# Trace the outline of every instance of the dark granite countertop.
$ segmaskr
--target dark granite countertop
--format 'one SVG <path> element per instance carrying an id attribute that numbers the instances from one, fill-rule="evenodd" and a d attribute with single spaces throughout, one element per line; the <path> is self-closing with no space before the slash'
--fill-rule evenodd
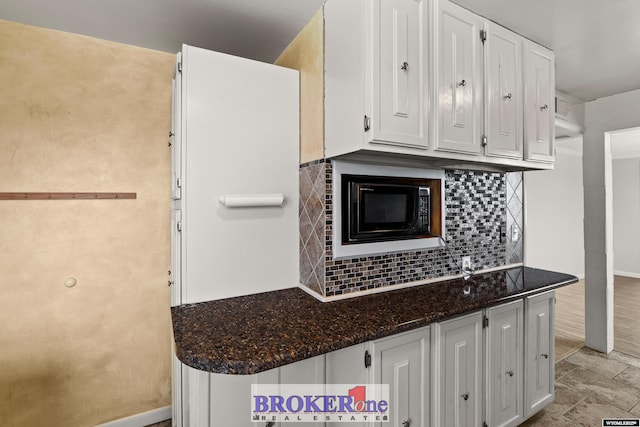
<path id="1" fill-rule="evenodd" d="M 321 302 L 301 289 L 295 288 L 180 306 L 171 308 L 177 357 L 188 366 L 210 372 L 230 374 L 253 374 L 360 343 L 424 326 L 492 306 L 573 283 L 579 281 L 575 276 L 537 269 L 519 267 L 476 275 L 467 281 L 456 279 L 330 302 Z"/>

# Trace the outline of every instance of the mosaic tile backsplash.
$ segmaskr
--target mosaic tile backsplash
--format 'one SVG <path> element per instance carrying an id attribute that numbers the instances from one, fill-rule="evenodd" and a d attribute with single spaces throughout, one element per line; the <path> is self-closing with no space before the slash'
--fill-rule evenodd
<path id="1" fill-rule="evenodd" d="M 333 221 L 332 168 L 330 160 L 322 160 L 300 165 L 300 276 L 301 283 L 321 295 L 328 297 L 359 291 L 461 273 L 459 261 L 462 256 L 470 255 L 475 269 L 501 266 L 515 261 L 518 247 L 506 245 L 506 235 L 509 210 L 516 212 L 509 217 L 510 221 L 522 213 L 522 184 L 516 185 L 517 177 L 510 179 L 509 174 L 454 170 L 445 170 L 445 224 L 448 243 L 447 247 L 336 260 L 332 256 L 332 229 Z M 511 191 L 507 196 L 507 188 L 510 184 Z M 513 205 L 508 207 L 507 200 L 512 201 Z"/>

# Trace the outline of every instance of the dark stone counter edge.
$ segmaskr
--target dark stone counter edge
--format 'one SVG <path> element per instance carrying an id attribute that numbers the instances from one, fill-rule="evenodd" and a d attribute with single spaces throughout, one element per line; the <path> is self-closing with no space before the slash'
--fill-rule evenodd
<path id="1" fill-rule="evenodd" d="M 578 277 L 570 275 L 571 279 L 550 284 L 531 290 L 523 291 L 517 294 L 482 302 L 468 306 L 463 310 L 452 310 L 443 315 L 434 314 L 402 325 L 391 325 L 387 328 L 378 329 L 375 333 L 358 334 L 357 332 L 347 338 L 330 342 L 317 343 L 316 350 L 305 352 L 299 352 L 293 355 L 289 352 L 284 352 L 280 355 L 276 355 L 270 362 L 258 359 L 232 361 L 198 357 L 187 354 L 176 343 L 175 348 L 177 358 L 186 365 L 199 370 L 213 373 L 239 375 L 251 375 L 348 347 L 370 341 L 409 331 L 454 318 L 463 316 L 484 309 L 514 301 L 533 295 L 540 294 L 578 282 Z M 310 294 L 308 298 L 313 298 Z"/>

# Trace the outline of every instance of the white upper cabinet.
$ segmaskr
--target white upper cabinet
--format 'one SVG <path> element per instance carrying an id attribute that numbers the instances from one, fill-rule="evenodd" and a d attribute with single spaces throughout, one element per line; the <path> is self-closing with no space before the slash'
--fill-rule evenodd
<path id="1" fill-rule="evenodd" d="M 553 139 L 554 56 L 552 52 L 447 0 L 327 0 L 324 6 L 324 157 L 329 158 L 355 153 L 384 153 L 390 155 L 409 155 L 445 166 L 467 163 L 493 165 L 509 170 L 552 169 L 554 160 Z"/>
<path id="2" fill-rule="evenodd" d="M 555 57 L 553 52 L 530 41 L 526 41 L 525 45 L 524 68 L 525 66 L 524 81 L 525 90 L 524 104 L 525 122 L 524 126 L 525 146 L 525 160 L 541 162 L 554 162 L 554 121 L 555 73 L 554 69 Z"/>
<path id="3" fill-rule="evenodd" d="M 523 102 L 522 79 L 522 37 L 496 24 L 487 22 L 485 26 L 486 33 L 485 50 L 485 76 L 486 92 L 485 101 L 486 109 L 485 134 L 487 138 L 485 155 L 518 159 L 523 159 Z"/>
<path id="4" fill-rule="evenodd" d="M 482 113 L 482 43 L 480 37 L 480 31 L 482 27 L 482 18 L 446 0 L 440 0 L 438 4 L 438 30 L 439 46 L 437 58 L 437 85 L 439 105 L 438 112 L 438 130 L 436 140 L 436 149 L 471 154 L 480 155 L 482 151 L 481 139 Z"/>
<path id="5" fill-rule="evenodd" d="M 351 1 L 331 0 L 324 5 L 325 59 L 325 156 L 330 157 L 362 150 L 414 152 L 428 148 L 429 112 L 428 77 L 426 70 L 428 63 L 428 13 L 427 0 L 363 0 Z"/>
<path id="6" fill-rule="evenodd" d="M 371 142 L 421 148 L 427 148 L 428 111 L 427 82 L 425 69 L 427 58 L 426 0 L 380 0 L 373 3 L 374 15 L 373 29 L 371 34 L 373 38 L 373 108 L 371 112 Z"/>

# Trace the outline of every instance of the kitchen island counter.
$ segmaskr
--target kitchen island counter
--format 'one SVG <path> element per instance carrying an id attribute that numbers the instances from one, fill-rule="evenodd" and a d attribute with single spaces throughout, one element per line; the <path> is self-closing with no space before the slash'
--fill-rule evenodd
<path id="1" fill-rule="evenodd" d="M 227 374 L 253 374 L 364 342 L 407 331 L 500 304 L 577 282 L 578 278 L 571 275 L 524 267 L 517 267 L 475 275 L 468 280 L 460 278 L 330 302 L 322 302 L 298 288 L 294 288 L 180 306 L 171 308 L 176 352 L 178 359 L 188 366 L 204 371 Z"/>

